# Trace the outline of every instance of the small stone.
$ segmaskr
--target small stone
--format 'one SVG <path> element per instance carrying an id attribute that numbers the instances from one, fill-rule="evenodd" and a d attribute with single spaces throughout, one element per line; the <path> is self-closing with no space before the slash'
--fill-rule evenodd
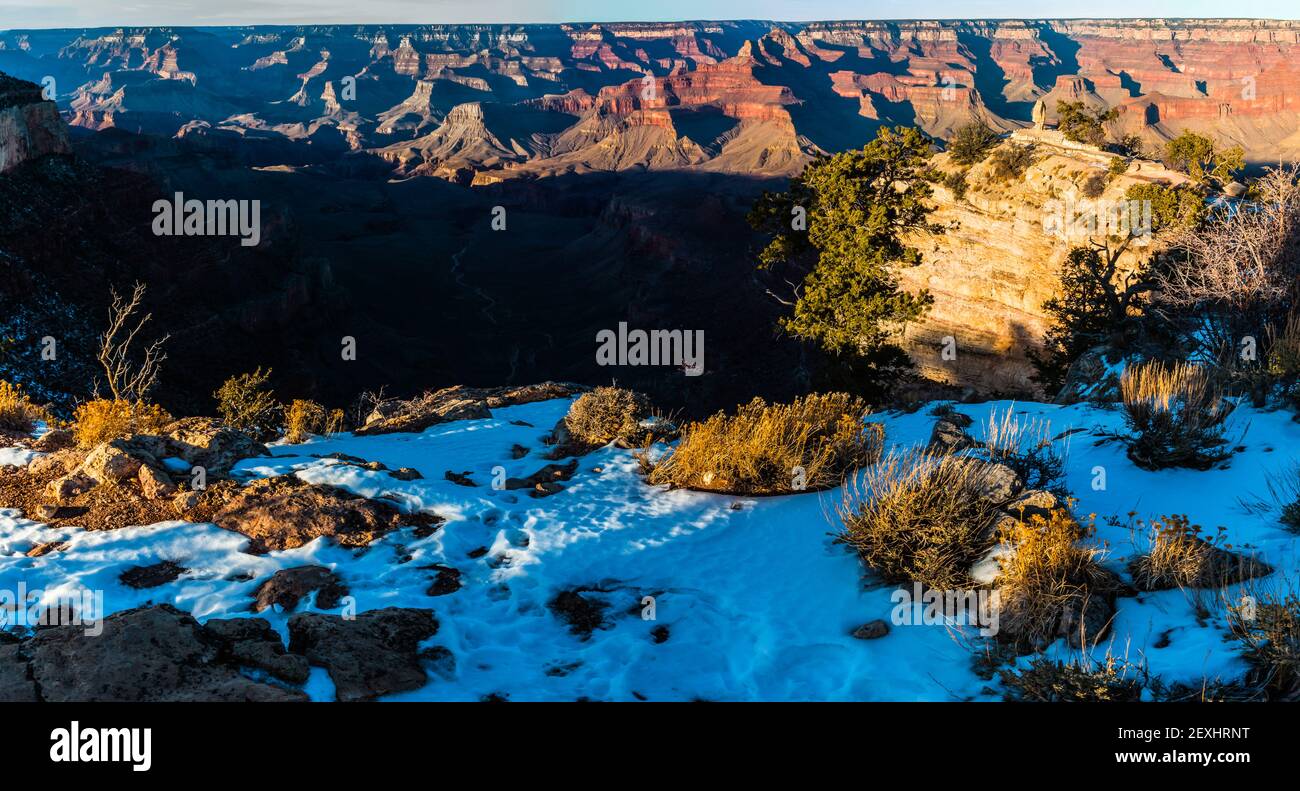
<path id="1" fill-rule="evenodd" d="M 882 619 L 877 619 L 859 626 L 853 631 L 852 636 L 857 639 L 864 640 L 877 639 L 886 636 L 890 631 L 888 623 Z"/>
<path id="2" fill-rule="evenodd" d="M 67 503 L 79 495 L 94 487 L 95 481 L 80 473 L 74 473 L 62 477 L 50 482 L 45 491 L 46 497 L 61 504 Z"/>
<path id="3" fill-rule="evenodd" d="M 201 497 L 200 492 L 189 490 L 177 492 L 173 497 L 172 502 L 174 508 L 178 514 L 184 515 L 193 509 L 198 506 Z"/>
<path id="4" fill-rule="evenodd" d="M 75 443 L 71 432 L 63 429 L 51 429 L 35 441 L 32 446 L 33 450 L 45 452 L 50 452 L 72 447 Z"/>
<path id="5" fill-rule="evenodd" d="M 390 476 L 398 480 L 406 481 L 422 479 L 423 475 L 417 470 L 407 467 L 403 467 L 396 470 L 389 471 Z"/>

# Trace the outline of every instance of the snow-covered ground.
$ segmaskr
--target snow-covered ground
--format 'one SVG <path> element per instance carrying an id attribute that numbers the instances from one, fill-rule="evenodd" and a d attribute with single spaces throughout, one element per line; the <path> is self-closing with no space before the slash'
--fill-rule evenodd
<path id="1" fill-rule="evenodd" d="M 764 499 L 714 495 L 646 486 L 630 453 L 610 447 L 582 458 L 578 472 L 559 494 L 535 500 L 524 491 L 496 491 L 488 485 L 498 464 L 512 477 L 529 475 L 544 464 L 542 438 L 570 403 L 560 400 L 496 409 L 494 418 L 439 425 L 419 434 L 322 438 L 303 445 L 275 445 L 274 458 L 246 459 L 236 469 L 259 476 L 289 473 L 372 497 L 389 494 L 447 518 L 441 530 L 422 540 L 402 529 L 358 552 L 323 541 L 259 557 L 241 552 L 245 537 L 210 525 L 174 522 L 96 533 L 43 526 L 0 508 L 0 589 L 103 590 L 106 612 L 166 601 L 203 619 L 246 616 L 253 590 L 275 570 L 308 564 L 331 566 L 352 591 L 358 611 L 394 605 L 431 608 L 442 626 L 428 644 L 446 646 L 456 656 L 456 671 L 398 699 L 474 700 L 495 692 L 516 700 L 941 700 L 998 698 L 998 683 L 974 675 L 970 645 L 944 626 L 896 626 L 882 639 L 858 640 L 849 634 L 861 623 L 890 616 L 892 587 L 870 584 L 858 560 L 831 540 L 838 490 Z M 1295 536 L 1279 526 L 1276 513 L 1245 509 L 1241 502 L 1267 496 L 1266 475 L 1288 469 L 1300 432 L 1290 413 L 1239 409 L 1232 421 L 1237 452 L 1224 470 L 1146 472 L 1132 466 L 1118 442 L 1099 443 L 1098 430 L 1122 430 L 1121 414 L 1092 407 L 995 402 L 957 407 L 976 420 L 970 431 L 978 437 L 992 408 L 1050 421 L 1052 434 L 1084 428 L 1068 437 L 1067 484 L 1079 500 L 1077 513 L 1097 513 L 1098 539 L 1110 549 L 1106 563 L 1123 574 L 1126 561 L 1146 547 L 1129 529 L 1105 524 L 1106 516 L 1152 518 L 1177 512 L 1212 530 L 1222 524 L 1235 550 L 1252 547 L 1279 570 L 1262 585 L 1284 585 L 1298 568 Z M 1227 636 L 1221 605 L 1198 624 L 1192 595 L 1178 590 L 1121 599 L 1111 641 L 1099 648 L 1141 663 L 1170 682 L 1236 677 L 1245 669 Z M 580 586 L 603 589 L 610 626 L 580 640 L 545 605 L 560 590 Z M 161 587 L 139 591 L 118 584 L 122 569 L 172 559 L 191 571 Z M 881 416 L 890 445 L 924 444 L 935 421 L 926 410 Z M 425 479 L 409 481 L 310 455 L 338 452 L 421 471 Z M 460 569 L 464 587 L 446 596 L 426 596 L 434 562 Z M 27 559 L 30 546 L 57 539 L 69 542 L 68 549 Z M 321 700 L 333 694 L 327 677 L 317 670 L 307 690 Z M 471 471 L 478 488 L 459 486 L 442 478 L 444 471 Z M 638 611 L 643 595 L 655 598 L 656 620 L 643 620 Z M 285 635 L 287 613 L 262 613 Z M 521 460 L 510 459 L 515 443 L 533 449 Z M 657 644 L 651 630 L 666 625 L 669 639 Z M 482 546 L 490 551 L 475 560 L 468 555 Z M 1094 489 L 1100 467 L 1106 488 Z"/>

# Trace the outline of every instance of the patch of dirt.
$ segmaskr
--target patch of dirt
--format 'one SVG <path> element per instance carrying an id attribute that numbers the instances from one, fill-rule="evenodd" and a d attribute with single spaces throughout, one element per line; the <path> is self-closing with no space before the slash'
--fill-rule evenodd
<path id="1" fill-rule="evenodd" d="M 223 500 L 222 493 L 237 486 L 233 481 L 214 481 L 199 496 L 194 508 L 182 514 L 170 500 L 150 500 L 142 495 L 138 481 L 134 477 L 114 485 L 101 485 L 70 498 L 58 507 L 50 519 L 38 519 L 38 507 L 54 505 L 46 495 L 46 486 L 63 474 L 55 469 L 43 469 L 35 474 L 25 467 L 6 473 L 0 471 L 0 507 L 17 508 L 29 519 L 45 522 L 52 526 L 75 525 L 91 531 L 109 530 L 179 519 L 194 522 L 209 521 Z"/>

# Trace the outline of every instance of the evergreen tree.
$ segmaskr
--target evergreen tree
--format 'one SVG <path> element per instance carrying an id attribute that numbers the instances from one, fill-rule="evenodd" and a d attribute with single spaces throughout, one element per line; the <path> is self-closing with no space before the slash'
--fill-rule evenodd
<path id="1" fill-rule="evenodd" d="M 769 289 L 769 293 L 794 310 L 780 322 L 782 327 L 795 336 L 807 340 L 856 371 L 872 370 L 875 363 L 895 367 L 906 357 L 890 339 L 902 326 L 921 317 L 933 300 L 927 292 L 913 295 L 899 289 L 894 267 L 918 264 L 921 254 L 900 239 L 907 231 L 938 229 L 928 223 L 930 141 L 915 128 L 882 128 L 875 139 L 862 149 L 816 159 L 780 193 L 763 193 L 748 216 L 751 224 L 771 239 L 759 255 L 759 266 L 793 288 L 788 298 Z"/>

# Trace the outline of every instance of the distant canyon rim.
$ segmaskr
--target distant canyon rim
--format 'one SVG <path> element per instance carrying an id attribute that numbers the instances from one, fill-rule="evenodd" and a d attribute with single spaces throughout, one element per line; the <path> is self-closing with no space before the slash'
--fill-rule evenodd
<path id="1" fill-rule="evenodd" d="M 764 395 L 783 398 L 806 386 L 788 373 L 804 365 L 809 351 L 773 330 L 780 310 L 753 277 L 756 240 L 743 216 L 761 189 L 778 189 L 816 155 L 861 147 L 884 125 L 914 125 L 941 141 L 973 118 L 1026 137 L 1034 104 L 1069 100 L 1118 110 L 1117 128 L 1154 148 L 1186 129 L 1241 147 L 1254 168 L 1300 158 L 1300 22 L 1259 20 L 1095 20 L 716 22 L 535 25 L 356 25 L 24 30 L 0 31 L 0 71 L 43 88 L 51 103 L 29 87 L 0 88 L 0 163 L 7 205 L 0 214 L 0 336 L 39 338 L 51 322 L 68 328 L 67 386 L 84 379 L 95 335 L 110 285 L 147 281 L 159 328 L 174 333 L 165 396 L 180 409 L 200 407 L 224 376 L 260 365 L 273 366 L 283 389 L 336 402 L 384 384 L 399 394 L 454 383 L 507 384 L 551 378 L 641 386 L 669 404 L 705 411 Z M 1106 159 L 1042 137 L 1043 156 L 1018 183 L 998 185 L 976 173 L 965 197 L 935 186 L 936 216 L 948 231 L 917 242 L 925 263 L 903 274 L 905 285 L 935 294 L 931 315 L 906 331 L 906 346 L 925 376 L 988 393 L 1032 392 L 1026 354 L 1040 342 L 1056 270 L 1069 247 L 1043 230 L 1045 205 L 1078 190 Z M 151 203 L 178 193 L 202 199 L 260 200 L 264 227 L 257 247 L 238 250 L 238 240 L 153 236 Z M 671 370 L 600 367 L 596 336 L 622 323 L 641 329 L 702 331 L 707 339 L 706 375 L 689 378 Z M 1132 183 L 1177 178 L 1147 163 L 1106 187 L 1111 198 Z M 339 335 L 358 338 L 357 362 L 338 361 Z M 957 340 L 958 361 L 939 360 L 938 345 L 947 336 Z M 76 155 L 63 169 L 40 163 L 44 154 Z M 489 225 L 497 205 L 509 212 L 504 233 Z M 20 297 L 40 286 L 38 303 Z"/>

